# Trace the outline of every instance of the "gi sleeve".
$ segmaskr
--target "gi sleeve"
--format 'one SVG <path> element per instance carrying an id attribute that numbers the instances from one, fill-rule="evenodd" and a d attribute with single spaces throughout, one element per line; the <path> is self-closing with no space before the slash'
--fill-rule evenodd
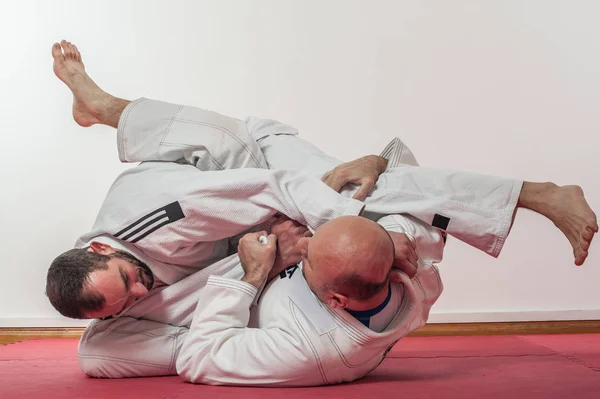
<path id="1" fill-rule="evenodd" d="M 198 178 L 199 182 L 196 188 L 186 193 L 183 203 L 191 216 L 198 218 L 194 224 L 195 228 L 207 227 L 207 231 L 211 232 L 211 240 L 230 237 L 250 227 L 260 224 L 276 214 L 281 213 L 315 230 L 324 223 L 336 217 L 347 215 L 359 215 L 364 206 L 363 202 L 342 197 L 318 179 L 300 172 L 276 170 L 246 169 L 203 173 Z"/>
<path id="2" fill-rule="evenodd" d="M 302 351 L 301 339 L 279 328 L 261 329 L 247 327 L 250 315 L 250 307 L 257 291 L 255 287 L 242 281 L 215 276 L 211 276 L 200 297 L 196 311 L 189 332 L 179 354 L 176 365 L 178 374 L 187 382 L 217 385 L 269 385 L 286 386 L 317 385 L 323 381 L 308 381 L 306 376 L 315 376 L 314 371 L 318 366 L 313 356 Z"/>
<path id="3" fill-rule="evenodd" d="M 409 281 L 419 288 L 419 292 L 423 293 L 424 312 L 426 321 L 429 310 L 442 293 L 443 288 L 443 284 L 436 264 L 442 261 L 445 242 L 441 231 L 433 227 L 410 215 L 396 215 L 385 216 L 377 221 L 387 230 L 406 234 L 409 239 L 414 242 L 418 258 L 418 266 L 416 276 Z"/>
<path id="4" fill-rule="evenodd" d="M 133 244 L 154 259 L 171 264 L 189 265 L 215 261 L 214 254 L 215 242 L 242 233 L 255 226 L 267 221 L 279 212 L 307 226 L 314 231 L 321 225 L 338 216 L 361 214 L 364 203 L 341 196 L 318 179 L 299 172 L 250 168 L 209 172 L 202 172 L 192 166 L 166 162 L 149 162 L 128 170 L 112 187 L 103 205 L 92 231 L 79 239 L 76 245 L 80 246 L 97 236 L 107 233 L 122 241 Z"/>
<path id="5" fill-rule="evenodd" d="M 186 327 L 178 327 L 157 322 L 129 317 L 121 317 L 116 319 L 96 320 L 86 329 L 80 341 L 78 349 L 78 359 L 81 370 L 90 377 L 105 378 L 145 377 L 171 375 L 176 375 L 175 362 L 181 346 L 188 331 Z"/>

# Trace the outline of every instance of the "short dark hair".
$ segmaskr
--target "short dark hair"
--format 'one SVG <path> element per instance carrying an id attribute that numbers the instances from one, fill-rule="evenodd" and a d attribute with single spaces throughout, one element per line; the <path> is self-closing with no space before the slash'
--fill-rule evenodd
<path id="1" fill-rule="evenodd" d="M 389 272 L 384 281 L 380 282 L 375 282 L 365 279 L 365 277 L 353 272 L 352 274 L 338 276 L 333 283 L 327 287 L 329 290 L 336 291 L 344 295 L 360 301 L 365 301 L 371 299 L 385 288 L 389 281 Z"/>
<path id="2" fill-rule="evenodd" d="M 90 273 L 96 270 L 104 270 L 108 268 L 107 262 L 111 257 L 89 251 L 83 248 L 69 250 L 59 256 L 52 262 L 47 275 L 46 294 L 54 308 L 65 317 L 80 319 L 86 318 L 85 313 L 101 310 L 106 302 L 104 295 L 86 289 Z"/>

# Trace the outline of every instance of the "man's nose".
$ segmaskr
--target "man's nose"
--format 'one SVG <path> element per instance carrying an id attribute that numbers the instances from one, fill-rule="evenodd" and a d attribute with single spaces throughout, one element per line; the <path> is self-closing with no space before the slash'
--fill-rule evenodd
<path id="1" fill-rule="evenodd" d="M 148 293 L 148 289 L 140 282 L 136 282 L 131 288 L 131 294 L 134 298 L 139 299 L 145 297 Z"/>

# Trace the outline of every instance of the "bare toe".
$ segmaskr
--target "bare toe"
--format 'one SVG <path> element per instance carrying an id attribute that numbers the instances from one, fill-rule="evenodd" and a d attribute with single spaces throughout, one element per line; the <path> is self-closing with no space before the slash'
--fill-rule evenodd
<path id="1" fill-rule="evenodd" d="M 54 59 L 58 59 L 63 56 L 60 44 L 59 43 L 55 43 L 52 47 L 52 55 Z"/>
<path id="2" fill-rule="evenodd" d="M 72 59 L 76 59 L 76 58 L 72 43 L 68 42 L 67 41 L 67 45 L 69 54 L 69 58 Z"/>
<path id="3" fill-rule="evenodd" d="M 580 246 L 583 251 L 588 251 L 590 246 L 590 242 L 588 241 L 582 241 Z"/>
<path id="4" fill-rule="evenodd" d="M 588 255 L 588 253 L 587 251 L 583 251 L 576 254 L 575 259 L 575 265 L 579 266 L 583 265 L 584 262 Z"/>
<path id="5" fill-rule="evenodd" d="M 66 59 L 69 59 L 70 49 L 67 42 L 63 40 L 61 43 L 61 46 L 63 50 L 63 53 Z"/>
<path id="6" fill-rule="evenodd" d="M 77 47 L 78 46 L 73 45 L 73 46 L 75 57 L 77 60 L 77 61 L 81 62 L 81 55 Z"/>

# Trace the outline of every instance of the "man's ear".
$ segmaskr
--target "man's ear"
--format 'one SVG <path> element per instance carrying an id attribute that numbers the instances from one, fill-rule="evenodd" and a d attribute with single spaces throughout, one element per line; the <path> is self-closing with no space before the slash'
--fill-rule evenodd
<path id="1" fill-rule="evenodd" d="M 327 304 L 331 307 L 334 308 L 339 308 L 343 309 L 347 307 L 348 305 L 348 298 L 344 295 L 338 293 L 332 292 L 328 294 Z"/>
<path id="2" fill-rule="evenodd" d="M 390 281 L 394 283 L 400 283 L 402 282 L 402 278 L 399 272 L 394 270 L 392 270 L 390 274 Z"/>
<path id="3" fill-rule="evenodd" d="M 114 252 L 113 248 L 109 245 L 94 241 L 90 244 L 90 247 L 91 251 L 100 254 L 105 255 Z"/>
<path id="4" fill-rule="evenodd" d="M 300 249 L 301 254 L 304 256 L 306 256 L 306 255 L 311 237 L 302 237 L 304 238 L 300 238 L 297 243 L 297 248 Z"/>

